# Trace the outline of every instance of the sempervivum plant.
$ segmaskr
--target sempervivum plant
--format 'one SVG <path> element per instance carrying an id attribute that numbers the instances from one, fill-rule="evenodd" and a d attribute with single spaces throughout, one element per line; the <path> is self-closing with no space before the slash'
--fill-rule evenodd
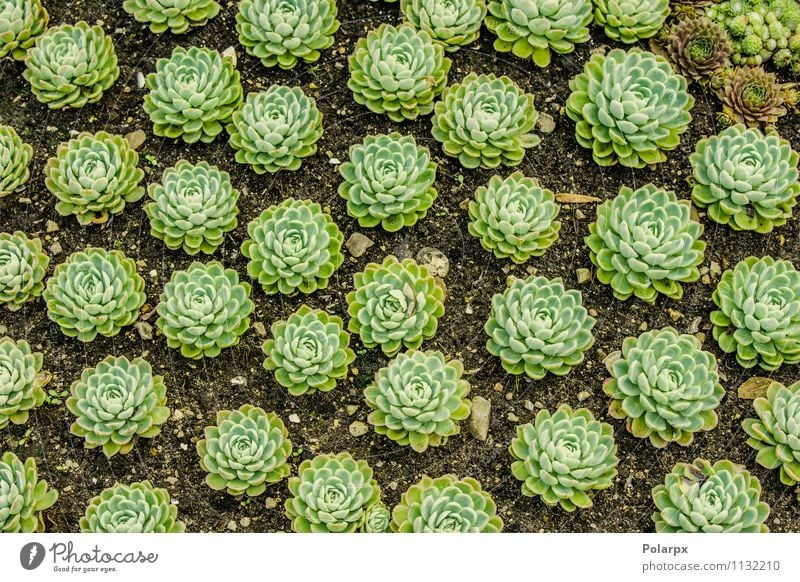
<path id="1" fill-rule="evenodd" d="M 598 206 L 596 221 L 589 226 L 590 234 L 585 241 L 590 250 L 590 259 L 597 267 L 597 277 L 603 283 L 611 286 L 615 297 L 623 301 L 633 295 L 647 302 L 654 302 L 659 293 L 678 300 L 683 296 L 682 284 L 700 279 L 699 267 L 704 258 L 705 243 L 700 239 L 704 227 L 691 218 L 691 203 L 687 200 L 679 200 L 674 192 L 662 190 L 650 183 L 636 190 L 623 186 L 616 197 Z"/>
<path id="2" fill-rule="evenodd" d="M 9 56 L 17 60 L 24 60 L 27 54 L 27 49 L 34 45 L 35 39 L 46 29 L 49 19 L 49 15 L 40 0 L 4 0 L 0 4 L 0 59 Z"/>
<path id="3" fill-rule="evenodd" d="M 109 337 L 117 335 L 123 327 L 130 325 L 138 318 L 139 310 L 145 302 L 144 279 L 136 272 L 136 262 L 119 251 L 107 251 L 101 248 L 89 247 L 83 251 L 75 252 L 67 258 L 66 262 L 58 265 L 48 281 L 43 296 L 48 306 L 48 317 L 59 325 L 64 334 L 84 342 L 91 342 L 98 334 Z"/>
<path id="4" fill-rule="evenodd" d="M 24 462 L 12 452 L 4 452 L 0 458 L 0 533 L 26 533 L 43 532 L 45 528 L 42 512 L 52 506 L 58 498 L 58 491 L 48 488 L 47 482 L 39 479 L 35 459 L 27 458 Z"/>
<path id="5" fill-rule="evenodd" d="M 273 337 L 265 342 L 262 347 L 265 356 L 264 367 L 274 372 L 277 382 L 288 389 L 292 395 L 330 391 L 335 388 L 337 381 L 346 378 L 349 366 L 355 360 L 355 354 L 350 347 L 350 334 L 343 329 L 343 322 L 341 318 L 333 316 L 322 310 L 316 310 L 303 305 L 285 321 L 278 321 L 273 324 L 271 329 Z"/>
<path id="6" fill-rule="evenodd" d="M 31 239 L 19 231 L 12 234 L 0 233 L 0 305 L 4 305 L 11 311 L 15 311 L 21 308 L 23 304 L 41 295 L 44 287 L 43 281 L 50 261 L 48 256 L 42 249 L 41 240 L 37 238 Z"/>
<path id="7" fill-rule="evenodd" d="M 400 8 L 408 22 L 418 29 L 426 31 L 435 42 L 441 43 L 446 51 L 452 52 L 475 41 L 479 38 L 481 25 L 487 12 L 486 0 L 401 0 Z"/>
<path id="8" fill-rule="evenodd" d="M 49 191 L 58 199 L 56 210 L 62 216 L 74 215 L 80 224 L 104 223 L 113 215 L 123 211 L 127 203 L 137 202 L 145 195 L 145 188 L 139 184 L 144 177 L 144 171 L 137 167 L 139 159 L 138 154 L 123 137 L 102 132 L 95 134 L 83 133 L 66 143 L 60 144 L 55 156 L 49 159 L 45 168 L 45 183 Z"/>
<path id="9" fill-rule="evenodd" d="M 251 287 L 249 283 L 240 281 L 236 270 L 226 268 L 216 260 L 206 264 L 194 262 L 185 270 L 175 271 L 166 285 L 157 308 L 158 316 L 157 325 L 167 339 L 169 347 L 181 350 L 183 356 L 189 358 L 216 357 L 226 348 L 237 345 L 250 324 L 249 316 L 254 306 L 250 298 Z"/>
<path id="10" fill-rule="evenodd" d="M 248 94 L 243 107 L 232 115 L 232 123 L 227 126 L 231 145 L 236 151 L 236 161 L 243 164 L 250 164 L 256 173 L 275 173 L 283 169 L 294 171 L 300 168 L 303 159 L 312 155 L 317 151 L 317 143 L 323 132 L 322 117 L 313 98 L 308 97 L 299 87 L 272 85 L 266 91 Z"/>
<path id="11" fill-rule="evenodd" d="M 590 411 L 584 408 L 573 411 L 568 405 L 562 405 L 552 414 L 547 410 L 540 410 L 533 423 L 517 426 L 517 435 L 511 442 L 509 451 L 515 460 L 511 466 L 512 473 L 521 483 L 522 493 L 527 496 L 540 496 L 543 502 L 550 506 L 560 505 L 566 511 L 591 507 L 594 492 L 612 487 L 619 460 L 616 455 L 617 450 L 611 425 L 597 421 Z"/>
<path id="12" fill-rule="evenodd" d="M 709 82 L 711 77 L 728 66 L 732 48 L 728 37 L 718 24 L 704 17 L 676 19 L 663 42 L 663 51 L 670 61 L 675 70 L 684 76 L 689 82 L 696 81 L 705 84 Z"/>
<path id="13" fill-rule="evenodd" d="M 389 529 L 391 518 L 391 513 L 386 506 L 381 503 L 376 503 L 366 510 L 363 524 L 360 529 L 365 533 L 386 533 Z"/>
<path id="14" fill-rule="evenodd" d="M 725 392 L 719 381 L 716 359 L 712 353 L 702 350 L 699 340 L 692 335 L 679 333 L 670 326 L 659 330 L 647 331 L 636 338 L 628 337 L 623 342 L 620 357 L 608 361 L 607 367 L 612 377 L 604 383 L 603 390 L 611 399 L 609 414 L 615 418 L 626 419 L 626 429 L 638 438 L 648 438 L 653 445 L 660 448 L 674 442 L 687 447 L 693 440 L 695 432 L 711 430 L 719 422 L 716 410 Z"/>
<path id="15" fill-rule="evenodd" d="M 738 123 L 716 135 L 698 141 L 695 151 L 690 157 L 694 179 L 692 199 L 697 206 L 707 208 L 709 217 L 716 222 L 729 225 L 735 230 L 754 230 L 761 233 L 770 232 L 774 227 L 783 225 L 791 217 L 800 189 L 798 181 L 798 161 L 800 157 L 792 148 L 790 142 L 775 135 L 764 136 L 758 129 L 749 129 Z"/>
<path id="16" fill-rule="evenodd" d="M 503 368 L 509 373 L 518 375 L 523 373 L 536 380 L 543 378 L 548 372 L 561 376 L 566 374 L 584 360 L 584 354 L 594 343 L 592 332 L 595 322 L 583 305 L 581 293 L 576 290 L 566 290 L 560 277 L 551 280 L 544 277 L 531 276 L 526 279 L 515 279 L 504 292 L 493 296 L 491 314 L 483 329 L 489 337 L 486 346 L 490 353 L 500 358 Z"/>
<path id="17" fill-rule="evenodd" d="M 260 408 L 245 404 L 237 410 L 222 410 L 217 413 L 215 426 L 205 427 L 205 438 L 197 442 L 197 449 L 201 466 L 206 473 L 206 483 L 213 489 L 219 491 L 225 490 L 232 495 L 258 496 L 264 492 L 268 484 L 275 483 L 289 475 L 291 469 L 287 461 L 292 452 L 292 446 L 285 425 L 275 413 L 268 413 Z"/>
<path id="18" fill-rule="evenodd" d="M 433 41 L 428 33 L 406 24 L 396 27 L 383 23 L 378 29 L 372 30 L 357 43 L 353 53 L 348 59 L 350 71 L 349 87 L 356 102 L 367 107 L 373 112 L 385 114 L 392 120 L 397 122 L 433 112 L 433 101 L 445 88 L 451 61 L 445 57 L 443 47 Z"/>
<path id="19" fill-rule="evenodd" d="M 149 24 L 150 30 L 157 35 L 169 30 L 174 34 L 182 34 L 188 32 L 192 27 L 203 26 L 220 12 L 220 5 L 214 0 L 124 0 L 123 5 L 124 10 L 131 15 L 139 22 Z"/>
<path id="20" fill-rule="evenodd" d="M 8 337 L 0 337 L 0 430 L 12 423 L 17 425 L 25 423 L 29 416 L 29 411 L 42 405 L 45 399 L 44 386 L 49 382 L 50 374 L 41 371 L 43 360 L 42 353 L 32 351 L 29 344 L 24 340 L 15 341 Z"/>
<path id="21" fill-rule="evenodd" d="M 686 92 L 687 83 L 684 77 L 674 73 L 668 62 L 662 57 L 635 48 L 627 51 L 615 49 L 604 55 L 593 54 L 583 71 L 569 82 L 571 93 L 564 108 L 569 118 L 576 122 L 576 139 L 581 146 L 591 150 L 594 161 L 603 167 L 619 163 L 624 166 L 638 168 L 665 161 L 665 152 L 676 149 L 680 142 L 680 135 L 686 131 L 691 118 L 690 110 L 694 104 L 694 98 Z"/>
<path id="22" fill-rule="evenodd" d="M 486 186 L 479 187 L 475 193 L 475 200 L 470 201 L 468 210 L 471 221 L 468 225 L 469 232 L 480 240 L 482 246 L 499 258 L 511 258 L 515 263 L 522 264 L 532 257 L 542 255 L 557 239 L 561 224 L 556 219 L 560 210 L 551 191 L 541 187 L 536 179 L 527 177 L 520 172 L 516 172 L 504 179 L 497 175 L 491 178 Z"/>
<path id="23" fill-rule="evenodd" d="M 651 515 L 658 533 L 751 533 L 768 532 L 765 522 L 770 510 L 768 504 L 760 500 L 761 486 L 759 481 L 741 466 L 724 459 L 712 464 L 704 459 L 697 459 L 691 463 L 677 463 L 666 476 L 664 482 L 653 488 L 652 495 L 657 510 Z"/>
<path id="24" fill-rule="evenodd" d="M 118 484 L 103 490 L 98 496 L 92 498 L 84 514 L 80 519 L 80 530 L 84 533 L 183 533 L 186 525 L 178 519 L 177 508 L 171 501 L 169 493 L 166 489 L 153 487 L 149 481 L 140 481 L 130 485 Z"/>
<path id="25" fill-rule="evenodd" d="M 724 272 L 711 298 L 719 309 L 711 313 L 711 319 L 713 335 L 725 353 L 736 353 L 737 362 L 747 369 L 759 364 L 763 369 L 770 371 L 778 369 L 783 363 L 792 364 L 800 363 L 800 275 L 788 260 L 776 260 L 769 256 L 763 258 L 749 257 Z"/>
<path id="26" fill-rule="evenodd" d="M 169 59 L 161 58 L 156 61 L 156 71 L 147 75 L 146 82 L 149 92 L 144 98 L 144 109 L 152 121 L 155 135 L 171 138 L 182 138 L 185 143 L 210 143 L 220 134 L 242 102 L 242 89 L 239 72 L 235 68 L 232 58 L 223 56 L 216 50 L 194 47 L 187 49 L 177 45 Z"/>
<path id="27" fill-rule="evenodd" d="M 523 91 L 509 77 L 469 73 L 462 82 L 447 87 L 435 107 L 435 113 L 432 119 L 432 131 L 434 138 L 441 142 L 445 154 L 457 158 L 464 168 L 494 168 L 500 165 L 515 166 L 520 164 L 525 154 L 525 150 L 537 146 L 541 139 L 532 132 L 538 118 L 538 113 L 534 107 L 533 96 Z"/>
<path id="28" fill-rule="evenodd" d="M 79 108 L 99 101 L 105 91 L 111 87 L 119 76 L 119 69 L 112 39 L 105 34 L 100 26 L 91 27 L 85 22 L 80 22 L 73 26 L 67 24 L 51 28 L 37 38 L 34 46 L 28 50 L 23 76 L 30 84 L 36 98 L 53 109 L 70 108 Z"/>
<path id="29" fill-rule="evenodd" d="M 405 226 L 411 226 L 426 215 L 438 195 L 434 185 L 436 177 L 436 164 L 432 161 L 428 148 L 417 145 L 413 136 L 403 136 L 396 133 L 367 136 L 362 143 L 350 147 L 349 160 L 340 166 L 339 170 L 344 180 L 339 187 L 339 195 L 347 201 L 347 213 L 356 218 L 362 227 L 373 227 L 379 224 L 387 231 L 394 232 Z"/>
<path id="30" fill-rule="evenodd" d="M 411 259 L 398 260 L 390 254 L 381 264 L 369 263 L 362 272 L 354 275 L 355 289 L 346 295 L 350 320 L 348 326 L 351 332 L 358 333 L 364 346 L 369 348 L 380 346 L 386 356 L 392 357 L 403 347 L 416 350 L 425 340 L 434 337 L 439 319 L 444 313 L 444 293 L 425 266 L 421 266 Z"/>
<path id="31" fill-rule="evenodd" d="M 631 45 L 641 39 L 647 39 L 657 34 L 670 13 L 669 0 L 593 0 L 595 7 L 595 20 L 598 25 L 603 26 L 605 33 L 609 38 Z"/>
<path id="32" fill-rule="evenodd" d="M 719 116 L 720 123 L 727 124 L 743 123 L 749 127 L 770 126 L 776 124 L 779 118 L 787 114 L 786 102 L 787 88 L 779 82 L 775 74 L 767 72 L 760 66 L 744 66 L 725 71 L 716 82 L 721 85 L 717 94 L 722 103 L 722 111 Z"/>
<path id="33" fill-rule="evenodd" d="M 496 504 L 489 493 L 483 490 L 480 483 L 475 479 L 468 477 L 460 479 L 456 475 L 448 474 L 434 479 L 424 474 L 420 481 L 404 492 L 398 505 L 393 509 L 391 527 L 392 531 L 404 533 L 497 533 L 502 531 L 503 521 L 497 514 Z"/>
<path id="34" fill-rule="evenodd" d="M 366 402 L 372 410 L 368 418 L 378 434 L 384 434 L 401 445 L 410 445 L 415 452 L 424 452 L 430 446 L 444 445 L 449 437 L 460 433 L 459 421 L 468 418 L 472 402 L 466 398 L 470 389 L 469 383 L 462 378 L 463 364 L 458 360 L 446 360 L 442 352 L 410 350 L 400 354 L 386 366 L 377 372 L 374 381 L 364 392 Z"/>
<path id="35" fill-rule="evenodd" d="M 14 128 L 10 126 L 0 125 L 0 199 L 10 194 L 25 184 L 30 179 L 30 172 L 29 167 L 33 152 L 32 146 L 23 142 Z"/>

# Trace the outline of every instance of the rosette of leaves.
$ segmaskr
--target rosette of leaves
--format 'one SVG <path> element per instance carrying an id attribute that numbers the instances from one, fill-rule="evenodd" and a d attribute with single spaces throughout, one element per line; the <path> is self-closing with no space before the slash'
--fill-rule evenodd
<path id="1" fill-rule="evenodd" d="M 593 0 L 595 6 L 594 17 L 596 23 L 604 28 L 605 34 L 610 38 L 628 44 L 634 44 L 640 40 L 652 37 L 658 33 L 670 13 L 669 0 Z"/>
<path id="2" fill-rule="evenodd" d="M 366 510 L 363 524 L 360 531 L 364 533 L 386 533 L 389 529 L 391 518 L 391 513 L 386 506 L 381 503 L 376 503 Z"/>
<path id="3" fill-rule="evenodd" d="M 42 353 L 32 351 L 29 344 L 24 340 L 15 341 L 9 337 L 0 337 L 0 429 L 4 429 L 11 423 L 18 425 L 25 423 L 29 417 L 29 411 L 42 405 L 46 397 L 44 388 L 50 379 L 50 374 L 41 371 L 43 360 Z"/>
<path id="4" fill-rule="evenodd" d="M 184 357 L 196 359 L 218 356 L 222 350 L 238 344 L 241 337 L 250 326 L 250 315 L 254 306 L 250 298 L 251 287 L 249 283 L 239 281 L 238 273 L 232 269 L 226 269 L 218 260 L 206 264 L 194 262 L 185 270 L 175 271 L 166 285 L 157 308 L 158 315 L 157 325 L 164 335 L 170 348 L 179 349 Z"/>
<path id="5" fill-rule="evenodd" d="M 283 169 L 294 171 L 300 168 L 303 159 L 313 155 L 317 150 L 317 143 L 323 132 L 323 117 L 317 108 L 314 99 L 306 96 L 300 88 L 277 85 L 272 85 L 266 91 L 248 94 L 243 107 L 232 115 L 232 123 L 227 126 L 231 145 L 236 151 L 236 162 L 251 165 L 256 174 L 275 173 Z"/>
<path id="6" fill-rule="evenodd" d="M 623 186 L 615 198 L 597 206 L 597 220 L 589 226 L 590 234 L 585 241 L 590 250 L 590 259 L 597 268 L 597 276 L 600 282 L 611 286 L 615 297 L 624 301 L 633 295 L 649 303 L 654 302 L 659 293 L 676 300 L 683 296 L 682 284 L 698 280 L 700 276 L 698 267 L 704 259 L 705 242 L 700 239 L 704 227 L 691 218 L 691 203 L 687 200 L 679 200 L 674 192 L 661 189 L 650 183 L 636 190 Z"/>
<path id="7" fill-rule="evenodd" d="M 537 180 L 525 176 L 520 172 L 516 172 L 504 179 L 497 175 L 490 178 L 488 185 L 477 188 L 474 201 L 470 201 L 468 211 L 471 221 L 468 225 L 469 232 L 480 240 L 482 247 L 499 258 L 509 258 L 520 265 L 533 257 L 541 255 L 557 240 L 561 224 L 556 218 L 560 210 L 555 201 L 553 192 L 540 186 Z"/>
<path id="8" fill-rule="evenodd" d="M 280 481 L 290 474 L 291 469 L 287 461 L 292 452 L 292 445 L 288 437 L 288 432 L 283 422 L 276 414 L 245 403 L 237 410 L 222 410 L 217 413 L 215 426 L 205 427 L 205 438 L 196 443 L 201 466 L 206 473 L 206 483 L 214 490 L 225 491 L 234 496 L 248 495 L 254 497 L 263 493 L 268 485 Z"/>
<path id="9" fill-rule="evenodd" d="M 116 336 L 123 328 L 135 322 L 145 301 L 144 280 L 137 272 L 135 261 L 127 257 L 120 251 L 89 247 L 83 251 L 75 252 L 67 258 L 67 262 L 57 265 L 43 293 L 48 309 L 48 317 L 59 325 L 64 334 L 84 342 L 91 342 L 98 334 L 108 337 Z"/>
<path id="10" fill-rule="evenodd" d="M 106 35 L 100 26 L 90 26 L 85 22 L 80 22 L 73 26 L 67 24 L 51 28 L 37 38 L 34 46 L 29 49 L 25 60 L 26 66 L 23 76 L 30 83 L 33 93 L 39 101 L 48 105 L 51 109 L 78 108 L 98 102 L 119 76 L 119 67 L 112 39 Z"/>
<path id="11" fill-rule="evenodd" d="M 36 38 L 46 29 L 49 19 L 49 15 L 40 0 L 4 0 L 0 7 L 0 60 L 8 56 L 17 60 L 24 60 L 27 54 L 27 50 L 34 44 Z"/>
<path id="12" fill-rule="evenodd" d="M 132 362 L 126 357 L 107 356 L 94 367 L 85 369 L 79 379 L 72 383 L 70 396 L 65 402 L 67 408 L 76 418 L 70 429 L 72 434 L 85 439 L 85 446 L 89 449 L 101 447 L 106 457 L 110 458 L 118 453 L 125 454 L 129 453 L 139 438 L 152 438 L 161 433 L 161 425 L 169 418 L 170 410 L 167 406 L 166 389 L 162 376 L 154 375 L 151 365 L 142 358 L 135 358 Z"/>
<path id="13" fill-rule="evenodd" d="M 484 0 L 401 0 L 400 7 L 407 21 L 417 29 L 425 31 L 430 35 L 434 42 L 441 43 L 447 52 L 452 52 L 477 40 L 480 35 L 480 28 L 488 9 Z"/>
<path id="14" fill-rule="evenodd" d="M 156 488 L 147 480 L 127 485 L 119 483 L 102 491 L 99 495 L 92 498 L 84 514 L 80 519 L 80 530 L 84 533 L 183 533 L 186 525 L 178 519 L 177 508 L 172 502 L 168 490 L 161 488 Z"/>
<path id="15" fill-rule="evenodd" d="M 720 347 L 725 353 L 735 353 L 737 362 L 744 368 L 751 368 L 757 364 L 767 371 L 777 370 L 783 364 L 800 364 L 800 275 L 788 260 L 776 260 L 768 256 L 763 258 L 749 257 L 738 263 L 735 267 L 724 272 L 711 298 L 718 308 L 711 313 L 712 332 Z"/>
<path id="16" fill-rule="evenodd" d="M 122 8 L 139 22 L 148 24 L 151 31 L 155 34 L 160 34 L 168 30 L 174 34 L 183 34 L 187 32 L 193 27 L 203 26 L 220 12 L 220 5 L 214 0 L 125 0 Z"/>
<path id="17" fill-rule="evenodd" d="M 243 0 L 239 5 L 236 20 L 236 27 L 240 41 L 248 53 L 260 59 L 264 66 L 273 67 L 277 65 L 283 69 L 291 69 L 301 60 L 306 63 L 312 63 L 320 59 L 320 51 L 331 47 L 340 24 L 337 18 L 338 10 L 335 0 Z"/>
<path id="18" fill-rule="evenodd" d="M 146 82 L 149 92 L 144 98 L 144 109 L 152 121 L 155 135 L 174 139 L 182 138 L 185 143 L 210 143 L 224 130 L 224 126 L 231 122 L 233 114 L 242 105 L 242 88 L 239 74 L 231 57 L 223 57 L 218 51 L 206 48 L 192 47 L 186 49 L 177 45 L 169 58 L 161 58 L 156 61 L 156 71 L 147 75 Z"/>
<path id="19" fill-rule="evenodd" d="M 292 496 L 285 503 L 286 514 L 292 522 L 292 530 L 301 533 L 350 533 L 363 530 L 365 518 L 374 506 L 380 504 L 380 489 L 377 482 L 373 477 L 373 471 L 366 461 L 354 459 L 347 451 L 337 454 L 321 454 L 311 459 L 304 460 L 299 466 L 297 476 L 289 479 L 288 487 Z"/>
<path id="20" fill-rule="evenodd" d="M 735 230 L 754 230 L 761 233 L 770 232 L 775 227 L 785 224 L 792 214 L 800 189 L 798 181 L 798 161 L 800 157 L 792 148 L 790 142 L 775 135 L 763 135 L 758 129 L 749 129 L 739 123 L 717 134 L 697 141 L 695 152 L 689 157 L 693 170 L 694 181 L 692 191 L 692 199 L 698 207 L 707 208 L 708 216 L 716 222 L 728 225 Z"/>
<path id="21" fill-rule="evenodd" d="M 0 533 L 31 533 L 44 532 L 45 526 L 41 513 L 52 506 L 58 498 L 58 491 L 49 488 L 47 482 L 39 479 L 35 459 L 27 458 L 24 462 L 12 452 L 8 451 L 0 455 Z"/>
<path id="22" fill-rule="evenodd" d="M 30 178 L 29 166 L 33 155 L 33 148 L 28 144 L 24 143 L 13 127 L 0 124 L 0 200 L 25 184 Z"/>
<path id="23" fill-rule="evenodd" d="M 238 225 L 238 207 L 239 191 L 232 186 L 229 174 L 205 162 L 193 164 L 181 159 L 177 165 L 164 171 L 161 182 L 151 184 L 147 190 L 152 201 L 143 207 L 149 218 L 151 235 L 163 241 L 170 250 L 182 249 L 191 256 L 200 253 L 213 254 L 224 241 L 225 235 Z"/>
<path id="24" fill-rule="evenodd" d="M 140 184 L 144 177 L 144 171 L 138 167 L 139 156 L 124 137 L 100 131 L 96 134 L 82 133 L 68 142 L 60 145 L 55 156 L 49 159 L 45 167 L 45 183 L 48 189 L 57 199 L 56 210 L 62 216 L 74 215 L 81 225 L 106 223 L 109 217 L 122 212 L 127 204 L 140 200 L 146 191 Z"/>
<path id="25" fill-rule="evenodd" d="M 515 279 L 504 292 L 493 296 L 491 314 L 483 329 L 489 337 L 486 346 L 490 353 L 500 358 L 503 368 L 509 373 L 519 375 L 523 373 L 536 380 L 543 378 L 548 372 L 560 376 L 564 375 L 584 360 L 584 354 L 594 343 L 592 332 L 595 322 L 583 305 L 581 293 L 576 290 L 566 290 L 561 278 L 549 279 L 542 277 L 531 276 L 526 279 Z"/>
<path id="26" fill-rule="evenodd" d="M 690 110 L 694 104 L 694 98 L 686 92 L 687 83 L 684 77 L 674 73 L 665 58 L 634 48 L 629 50 L 614 49 L 604 55 L 595 53 L 586 64 L 583 71 L 569 82 L 571 93 L 566 103 L 565 110 L 569 118 L 576 122 L 576 139 L 581 146 L 591 150 L 594 161 L 602 167 L 619 163 L 624 166 L 638 168 L 665 161 L 665 152 L 676 149 L 680 142 L 680 135 L 686 131 L 691 120 Z"/>
<path id="27" fill-rule="evenodd" d="M 500 165 L 515 166 L 520 165 L 526 150 L 537 146 L 542 140 L 532 132 L 538 118 L 532 95 L 524 92 L 509 77 L 469 73 L 462 82 L 446 87 L 436 105 L 432 122 L 434 138 L 441 142 L 445 154 L 458 158 L 462 166 L 469 169 L 481 167 L 494 169 Z"/>
<path id="28" fill-rule="evenodd" d="M 675 70 L 686 78 L 688 82 L 696 81 L 706 85 L 712 76 L 730 65 L 729 59 L 732 51 L 730 42 L 725 32 L 715 22 L 701 16 L 694 18 L 684 18 L 676 19 L 663 42 L 663 52 L 667 57 Z"/>
<path id="29" fill-rule="evenodd" d="M 498 37 L 494 42 L 494 48 L 499 52 L 512 52 L 515 56 L 525 59 L 530 58 L 538 67 L 547 67 L 550 63 L 552 53 L 567 54 L 575 51 L 575 45 L 585 43 L 590 39 L 588 26 L 592 19 L 592 0 L 489 0 L 486 26 Z"/>
<path id="30" fill-rule="evenodd" d="M 481 485 L 476 479 L 468 477 L 459 479 L 457 475 L 449 474 L 433 479 L 424 474 L 419 482 L 411 486 L 404 492 L 398 505 L 393 509 L 391 527 L 392 531 L 403 533 L 498 533 L 502 531 L 503 521 L 497 514 L 496 504 L 489 493 L 483 490 Z"/>
<path id="31" fill-rule="evenodd" d="M 442 352 L 410 350 L 400 354 L 386 366 L 377 372 L 373 383 L 364 390 L 365 401 L 372 410 L 367 419 L 377 433 L 385 435 L 402 446 L 410 445 L 415 452 L 422 453 L 430 446 L 444 445 L 450 437 L 460 433 L 459 421 L 465 420 L 470 415 L 471 401 L 466 398 L 470 390 L 469 383 L 463 379 L 463 364 L 458 360 L 446 360 Z"/>
<path id="32" fill-rule="evenodd" d="M 412 259 L 399 260 L 391 255 L 385 258 L 382 264 L 368 263 L 363 272 L 354 274 L 355 289 L 347 294 L 348 312 L 350 316 L 348 327 L 351 332 L 359 334 L 363 345 L 368 348 L 380 346 L 386 356 L 392 357 L 403 347 L 411 349 L 419 348 L 423 341 L 430 339 L 435 335 L 439 317 L 444 315 L 444 293 L 426 267 L 419 265 Z"/>
<path id="33" fill-rule="evenodd" d="M 428 148 L 417 145 L 413 135 L 404 136 L 395 132 L 387 135 L 368 135 L 362 143 L 351 146 L 348 161 L 341 165 L 339 170 L 344 180 L 339 186 L 339 194 L 347 203 L 348 214 L 356 218 L 362 227 L 373 227 L 379 224 L 388 232 L 395 232 L 406 226 L 411 226 L 426 215 L 438 195 L 434 185 L 437 165 L 432 161 Z"/>
<path id="34" fill-rule="evenodd" d="M 653 488 L 652 495 L 657 510 L 651 515 L 658 533 L 761 533 L 769 531 L 765 521 L 769 514 L 769 505 L 760 500 L 761 486 L 759 481 L 741 466 L 724 459 L 713 463 L 699 458 L 690 463 L 677 463 L 666 476 L 664 482 Z"/>
<path id="35" fill-rule="evenodd" d="M 366 37 L 359 39 L 353 52 L 348 59 L 350 74 L 348 85 L 356 102 L 367 107 L 375 113 L 385 114 L 392 120 L 398 122 L 431 113 L 434 107 L 433 101 L 444 90 L 451 65 L 450 59 L 445 57 L 442 45 L 434 42 L 428 33 L 405 23 L 398 27 L 383 23 L 379 28 L 368 32 Z"/>
<path id="36" fill-rule="evenodd" d="M 289 393 L 296 396 L 308 393 L 327 392 L 334 389 L 338 380 L 344 379 L 348 373 L 348 366 L 355 360 L 355 354 L 350 347 L 350 334 L 344 330 L 342 319 L 326 312 L 303 305 L 285 321 L 278 321 L 273 324 L 271 329 L 273 337 L 263 344 L 262 349 L 266 357 L 263 367 L 274 372 L 277 382 L 288 389 Z"/>
<path id="37" fill-rule="evenodd" d="M 711 430 L 719 422 L 716 410 L 725 392 L 719 381 L 716 358 L 709 352 L 702 350 L 700 341 L 692 335 L 679 333 L 670 327 L 643 333 L 639 336 L 624 338 L 620 357 L 610 360 L 606 365 L 612 377 L 604 383 L 603 390 L 611 399 L 609 413 L 613 418 L 626 419 L 626 429 L 638 438 L 648 438 L 653 446 L 661 448 L 673 442 L 685 447 L 692 443 L 695 432 Z"/>
<path id="38" fill-rule="evenodd" d="M 778 119 L 787 113 L 786 105 L 787 88 L 779 82 L 775 74 L 766 72 L 761 66 L 744 66 L 731 69 L 722 74 L 721 87 L 716 94 L 722 103 L 722 112 L 717 116 L 722 126 L 742 123 L 750 127 L 771 126 L 777 123 Z"/>
<path id="39" fill-rule="evenodd" d="M 36 238 L 30 239 L 22 232 L 17 231 L 12 234 L 0 233 L 0 304 L 4 304 L 9 311 L 18 311 L 23 304 L 41 295 L 44 288 L 43 281 L 50 261 L 48 255 L 43 251 L 41 239 Z"/>

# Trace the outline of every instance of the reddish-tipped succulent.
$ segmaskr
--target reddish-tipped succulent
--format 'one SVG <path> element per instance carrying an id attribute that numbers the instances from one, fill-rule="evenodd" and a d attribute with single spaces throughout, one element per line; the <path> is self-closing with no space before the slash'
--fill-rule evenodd
<path id="1" fill-rule="evenodd" d="M 732 51 L 732 47 L 726 32 L 716 23 L 704 17 L 686 18 L 676 20 L 669 30 L 663 45 L 663 50 L 677 72 L 681 73 L 689 82 L 696 81 L 705 84 L 714 73 L 730 65 L 729 59 Z"/>
<path id="2" fill-rule="evenodd" d="M 737 123 L 743 123 L 750 127 L 758 127 L 762 125 L 774 125 L 778 119 L 787 113 L 785 105 L 788 88 L 779 82 L 775 74 L 766 72 L 761 66 L 746 66 L 735 68 L 724 74 L 724 79 L 718 93 L 723 106 L 722 112 L 719 117 L 721 122 L 730 125 Z"/>

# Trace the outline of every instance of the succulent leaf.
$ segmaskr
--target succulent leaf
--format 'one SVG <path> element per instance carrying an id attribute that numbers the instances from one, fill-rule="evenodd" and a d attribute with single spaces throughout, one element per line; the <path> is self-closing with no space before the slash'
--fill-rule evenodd
<path id="1" fill-rule="evenodd" d="M 98 496 L 92 498 L 80 522 L 80 530 L 84 533 L 184 533 L 186 524 L 177 519 L 177 507 L 172 503 L 168 490 L 161 488 L 154 488 L 148 480 L 127 485 L 119 483 L 102 491 Z"/>

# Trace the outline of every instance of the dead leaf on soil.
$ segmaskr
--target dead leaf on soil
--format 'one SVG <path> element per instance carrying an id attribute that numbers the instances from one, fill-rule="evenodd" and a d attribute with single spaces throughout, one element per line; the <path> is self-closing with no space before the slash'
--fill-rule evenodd
<path id="1" fill-rule="evenodd" d="M 588 203 L 598 203 L 602 201 L 600 198 L 593 196 L 565 192 L 555 194 L 555 199 L 560 203 L 571 203 L 575 204 Z"/>

